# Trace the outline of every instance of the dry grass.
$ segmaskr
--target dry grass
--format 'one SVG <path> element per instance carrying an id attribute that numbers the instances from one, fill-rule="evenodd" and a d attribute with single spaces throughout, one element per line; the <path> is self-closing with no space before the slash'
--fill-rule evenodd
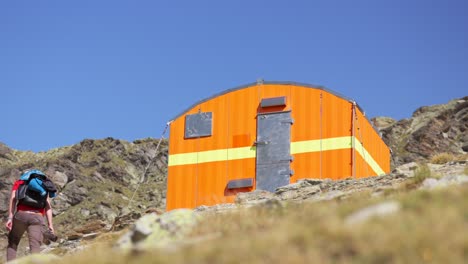
<path id="1" fill-rule="evenodd" d="M 423 181 L 427 178 L 434 177 L 433 172 L 432 174 L 431 170 L 427 164 L 423 163 L 424 164 L 419 164 L 417 169 L 413 172 L 413 177 L 406 181 L 403 185 L 403 189 L 408 190 L 414 189 L 420 186 Z"/>
<path id="2" fill-rule="evenodd" d="M 430 163 L 435 164 L 444 164 L 455 160 L 455 156 L 453 154 L 447 153 L 438 153 L 431 157 Z"/>
<path id="3" fill-rule="evenodd" d="M 455 161 L 460 161 L 460 162 L 464 161 L 468 161 L 468 154 L 460 154 L 455 156 Z"/>
<path id="4" fill-rule="evenodd" d="M 444 152 L 446 153 L 439 153 L 432 156 L 430 160 L 430 163 L 435 164 L 444 164 L 446 163 L 455 161 L 456 162 L 467 161 L 468 159 L 468 154 L 457 154 L 457 155 Z"/>
<path id="5" fill-rule="evenodd" d="M 424 179 L 432 176 L 432 173 L 428 165 L 426 164 L 420 164 L 416 170 L 415 169 L 413 177 L 417 179 L 418 180 L 424 180 Z"/>
<path id="6" fill-rule="evenodd" d="M 221 234 L 213 239 L 204 240 L 175 250 L 154 250 L 150 252 L 122 252 L 102 244 L 63 259 L 64 263 L 234 263 L 424 263 L 464 263 L 468 256 L 468 237 L 465 232 L 468 228 L 468 185 L 437 191 L 417 191 L 395 194 L 391 198 L 399 202 L 402 208 L 398 213 L 382 218 L 371 219 L 364 223 L 351 226 L 345 224 L 344 220 L 347 215 L 363 207 L 384 201 L 386 197 L 372 198 L 366 195 L 353 197 L 347 200 L 316 203 L 292 204 L 283 208 L 269 209 L 246 209 L 223 214 L 208 215 L 192 234 L 192 238 L 197 237 L 209 237 L 213 234 Z"/>

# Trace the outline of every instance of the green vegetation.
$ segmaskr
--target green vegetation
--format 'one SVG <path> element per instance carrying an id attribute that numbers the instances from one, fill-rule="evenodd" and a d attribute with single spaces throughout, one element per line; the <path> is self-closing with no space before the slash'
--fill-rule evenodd
<path id="1" fill-rule="evenodd" d="M 416 178 L 418 182 L 419 181 L 423 181 L 426 178 L 430 177 L 432 173 L 428 165 L 424 163 L 425 164 L 420 164 L 416 170 L 415 170 L 414 174 L 414 178 Z"/>
<path id="2" fill-rule="evenodd" d="M 124 186 L 112 181 L 106 180 L 106 182 L 82 181 L 79 186 L 87 190 L 86 196 L 83 201 L 76 205 L 71 207 L 65 212 L 55 217 L 54 220 L 60 234 L 66 234 L 75 227 L 78 227 L 90 221 L 90 219 L 105 219 L 101 206 L 107 207 L 114 212 L 119 212 L 128 207 L 129 210 L 135 212 L 143 212 L 149 208 L 159 206 L 155 202 L 155 197 L 151 198 L 149 194 L 153 193 L 157 190 L 163 189 L 163 183 L 157 183 L 151 182 L 140 185 L 139 189 L 134 198 L 132 204 L 127 197 L 132 197 L 137 186 Z M 85 216 L 84 211 L 89 213 Z"/>
<path id="3" fill-rule="evenodd" d="M 154 249 L 150 252 L 140 251 L 126 253 L 111 247 L 112 239 L 99 243 L 82 252 L 64 257 L 64 263 L 244 263 L 424 263 L 464 263 L 468 255 L 468 237 L 465 232 L 468 228 L 468 186 L 464 185 L 437 191 L 415 191 L 408 193 L 395 193 L 387 197 L 373 197 L 366 194 L 354 196 L 348 199 L 316 203 L 290 204 L 285 207 L 247 209 L 221 214 L 206 215 L 204 219 L 187 240 L 175 250 Z M 401 211 L 385 217 L 372 218 L 363 223 L 349 225 L 344 221 L 351 213 L 367 206 L 379 203 L 389 198 L 401 204 Z"/>
<path id="4" fill-rule="evenodd" d="M 420 186 L 423 181 L 427 178 L 433 177 L 437 177 L 440 175 L 434 175 L 431 171 L 429 167 L 426 163 L 418 164 L 418 168 L 414 171 L 413 177 L 407 180 L 404 185 L 404 189 L 408 190 L 410 189 L 414 189 Z"/>

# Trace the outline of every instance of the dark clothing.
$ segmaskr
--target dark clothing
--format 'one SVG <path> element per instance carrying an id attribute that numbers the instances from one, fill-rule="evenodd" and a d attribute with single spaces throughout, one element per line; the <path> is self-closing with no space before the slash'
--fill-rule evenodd
<path id="1" fill-rule="evenodd" d="M 28 234 L 29 244 L 31 253 L 39 253 L 43 238 L 42 230 L 44 226 L 44 218 L 41 213 L 26 211 L 19 211 L 14 215 L 12 228 L 8 236 L 7 261 L 12 260 L 16 258 L 17 248 L 23 234 L 27 230 Z"/>
<path id="2" fill-rule="evenodd" d="M 42 181 L 42 182 L 45 190 L 50 193 L 56 193 L 57 191 L 57 190 L 54 184 L 50 179 L 47 178 Z"/>
<path id="3" fill-rule="evenodd" d="M 18 204 L 17 207 L 17 211 L 30 211 L 39 210 L 42 215 L 45 215 L 45 210 L 44 208 L 40 208 L 40 209 L 29 206 L 28 205 Z M 12 188 L 12 192 L 16 191 L 19 189 L 20 185 L 24 184 L 24 181 L 20 180 L 17 180 L 14 184 Z"/>

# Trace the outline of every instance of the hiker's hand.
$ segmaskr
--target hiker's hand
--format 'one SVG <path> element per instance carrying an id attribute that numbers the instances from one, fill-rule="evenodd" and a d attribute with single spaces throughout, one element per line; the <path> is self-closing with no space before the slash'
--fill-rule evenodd
<path id="1" fill-rule="evenodd" d="M 6 223 L 5 225 L 8 231 L 11 231 L 12 227 L 12 220 L 13 219 L 9 218 Z"/>
<path id="2" fill-rule="evenodd" d="M 55 233 L 54 229 L 52 225 L 48 225 L 50 226 L 48 227 L 50 231 L 54 234 L 55 234 Z"/>

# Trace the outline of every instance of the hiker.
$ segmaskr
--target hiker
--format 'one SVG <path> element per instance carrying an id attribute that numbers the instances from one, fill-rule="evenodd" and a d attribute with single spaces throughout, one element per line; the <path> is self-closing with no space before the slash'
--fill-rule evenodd
<path id="1" fill-rule="evenodd" d="M 52 208 L 49 200 L 56 195 L 56 189 L 52 182 L 48 180 L 44 173 L 38 170 L 32 170 L 24 173 L 13 185 L 9 201 L 8 218 L 6 223 L 6 227 L 9 232 L 8 237 L 7 262 L 16 258 L 17 250 L 18 245 L 25 231 L 28 233 L 29 245 L 31 253 L 38 253 L 43 240 L 43 232 L 45 228 L 44 216 L 46 216 L 48 224 L 48 230 L 46 231 L 48 235 L 55 236 L 52 218 Z M 38 189 L 37 183 L 42 185 L 42 189 Z M 36 179 L 40 181 L 31 181 Z M 45 191 L 46 195 L 42 192 Z"/>

